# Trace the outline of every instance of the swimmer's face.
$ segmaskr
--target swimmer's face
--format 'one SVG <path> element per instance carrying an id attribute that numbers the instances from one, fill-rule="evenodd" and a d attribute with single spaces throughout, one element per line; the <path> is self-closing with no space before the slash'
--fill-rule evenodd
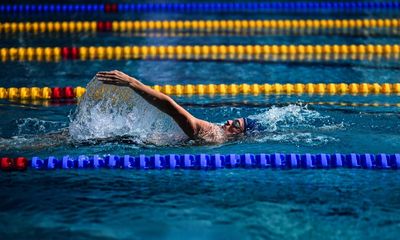
<path id="1" fill-rule="evenodd" d="M 232 136 L 244 133 L 245 129 L 245 125 L 244 120 L 243 118 L 239 118 L 237 119 L 231 120 L 227 120 L 225 124 L 222 127 L 225 132 L 227 135 Z"/>

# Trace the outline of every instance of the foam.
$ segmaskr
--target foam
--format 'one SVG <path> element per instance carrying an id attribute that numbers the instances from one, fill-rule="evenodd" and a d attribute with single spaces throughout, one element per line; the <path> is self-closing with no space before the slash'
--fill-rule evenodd
<path id="1" fill-rule="evenodd" d="M 291 143 L 296 145 L 317 146 L 339 141 L 336 137 L 329 136 L 329 132 L 346 129 L 343 123 L 330 123 L 330 116 L 321 115 L 318 111 L 308 109 L 307 106 L 297 105 L 289 105 L 284 107 L 276 107 L 274 106 L 267 110 L 260 113 L 249 116 L 249 118 L 256 120 L 259 126 L 257 131 L 252 139 L 257 142 L 270 142 Z"/>
<path id="2" fill-rule="evenodd" d="M 16 121 L 17 127 L 17 135 L 38 134 L 43 134 L 56 129 L 59 129 L 66 126 L 66 124 L 64 123 L 53 121 L 46 120 L 42 120 L 37 118 L 21 118 Z"/>

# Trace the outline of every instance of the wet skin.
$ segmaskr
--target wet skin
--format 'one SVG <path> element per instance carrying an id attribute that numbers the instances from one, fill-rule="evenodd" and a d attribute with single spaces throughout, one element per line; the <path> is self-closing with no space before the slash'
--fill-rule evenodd
<path id="1" fill-rule="evenodd" d="M 222 127 L 222 128 L 228 136 L 231 136 L 238 135 L 245 132 L 245 125 L 244 120 L 243 118 L 239 118 L 237 119 L 231 120 L 227 120 L 225 124 Z"/>

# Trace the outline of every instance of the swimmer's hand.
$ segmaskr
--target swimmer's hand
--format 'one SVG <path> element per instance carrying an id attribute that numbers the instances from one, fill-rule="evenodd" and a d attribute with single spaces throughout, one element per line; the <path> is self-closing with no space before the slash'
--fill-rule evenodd
<path id="1" fill-rule="evenodd" d="M 128 86 L 133 82 L 138 80 L 133 78 L 122 72 L 115 70 L 111 71 L 106 71 L 98 72 L 96 75 L 97 79 L 105 84 L 110 84 L 120 86 Z"/>

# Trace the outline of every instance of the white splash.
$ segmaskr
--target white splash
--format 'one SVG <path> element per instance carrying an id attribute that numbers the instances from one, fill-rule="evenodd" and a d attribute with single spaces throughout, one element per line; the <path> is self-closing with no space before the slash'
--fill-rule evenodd
<path id="1" fill-rule="evenodd" d="M 293 143 L 297 145 L 301 145 L 314 146 L 339 141 L 339 140 L 334 137 L 328 135 L 329 132 L 333 132 L 336 130 L 344 130 L 344 123 L 330 123 L 330 119 L 329 116 L 325 116 L 316 111 L 308 109 L 307 106 L 295 105 L 290 105 L 283 107 L 273 107 L 266 111 L 261 113 L 249 116 L 249 118 L 256 120 L 261 126 L 261 130 L 254 140 L 257 142 L 268 142 Z"/>
<path id="2" fill-rule="evenodd" d="M 312 123 L 319 119 L 323 119 L 327 117 L 321 115 L 319 112 L 307 109 L 307 107 L 298 105 L 289 105 L 284 107 L 276 107 L 274 106 L 268 110 L 262 113 L 254 115 L 249 116 L 249 118 L 256 119 L 258 123 L 262 125 L 263 129 L 267 131 L 273 132 L 286 127 L 290 127 L 290 128 L 301 125 L 304 126 L 308 126 Z"/>
<path id="3" fill-rule="evenodd" d="M 94 78 L 87 86 L 87 91 L 71 118 L 69 129 L 70 136 L 75 140 L 80 141 L 95 139 L 115 138 L 121 136 L 126 136 L 138 143 L 148 143 L 158 145 L 174 144 L 187 138 L 185 134 L 173 120 L 172 118 L 148 103 L 131 89 L 127 87 L 122 87 L 102 84 Z"/>

